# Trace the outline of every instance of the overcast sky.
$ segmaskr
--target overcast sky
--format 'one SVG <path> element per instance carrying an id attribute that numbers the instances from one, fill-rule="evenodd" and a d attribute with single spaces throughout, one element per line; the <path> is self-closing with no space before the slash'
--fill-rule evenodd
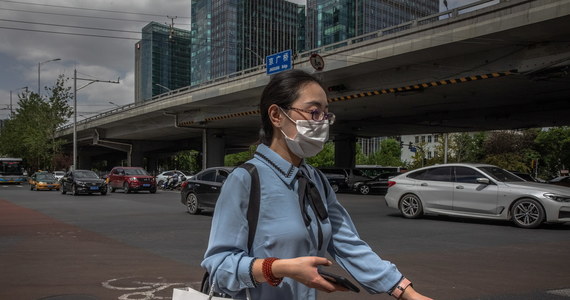
<path id="1" fill-rule="evenodd" d="M 73 70 L 77 69 L 79 78 L 91 78 L 106 81 L 120 79 L 120 84 L 94 83 L 78 91 L 78 113 L 85 117 L 114 108 L 113 104 L 122 105 L 134 102 L 134 45 L 141 36 L 140 31 L 150 20 L 165 24 L 172 22 L 168 17 L 176 16 L 175 26 L 184 29 L 189 29 L 190 17 L 190 0 L 170 0 L 166 1 L 148 0 L 13 0 L 0 0 L 0 120 L 9 117 L 10 90 L 13 91 L 12 102 L 16 107 L 18 89 L 25 86 L 36 92 L 38 88 L 38 63 L 58 58 L 62 60 L 40 64 L 41 93 L 45 94 L 43 86 L 52 86 L 60 73 L 69 77 L 68 85 L 73 87 Z M 449 9 L 475 0 L 448 0 Z M 79 80 L 77 85 L 79 89 L 88 82 Z M 295 0 L 293 2 L 302 3 L 306 0 Z M 105 30 L 95 30 L 87 28 L 99 28 Z M 88 35 L 106 36 L 97 37 Z M 53 32 L 68 33 L 57 34 Z"/>

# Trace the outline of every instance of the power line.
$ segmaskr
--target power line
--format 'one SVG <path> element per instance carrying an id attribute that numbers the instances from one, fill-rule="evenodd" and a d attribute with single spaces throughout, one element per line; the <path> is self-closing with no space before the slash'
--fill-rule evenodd
<path id="1" fill-rule="evenodd" d="M 16 3 L 17 4 L 31 5 L 49 7 L 63 8 L 80 10 L 95 11 L 103 12 L 118 13 L 138 15 L 148 16 L 167 17 L 166 15 L 153 14 L 122 11 L 110 10 L 99 9 L 89 8 L 76 7 L 70 6 L 56 5 L 37 3 L 25 2 L 5 0 L 0 0 L 0 2 Z M 186 19 L 190 19 L 190 17 L 178 17 L 181 18 Z"/>
<path id="2" fill-rule="evenodd" d="M 42 30 L 31 29 L 17 28 L 0 26 L 0 29 L 3 29 L 16 30 L 33 32 L 48 33 L 66 35 L 81 36 L 90 37 L 111 38 L 115 39 L 134 40 L 138 41 L 142 39 L 138 38 L 122 37 L 115 36 L 101 35 L 89 34 L 75 33 L 65 32 L 61 32 Z"/>
<path id="3" fill-rule="evenodd" d="M 30 24 L 39 25 L 44 25 L 58 27 L 72 28 L 81 29 L 95 30 L 110 31 L 115 32 L 136 33 L 140 35 L 141 31 L 133 31 L 123 30 L 113 29 L 94 27 L 89 27 L 70 25 L 64 25 L 48 23 L 33 22 L 27 21 L 12 20 L 4 19 L 0 19 L 0 21 L 11 22 Z"/>
<path id="4" fill-rule="evenodd" d="M 129 19 L 119 18 L 105 17 L 93 16 L 81 15 L 67 14 L 61 13 L 41 12 L 33 11 L 17 9 L 2 8 L 2 10 L 7 11 L 12 11 L 29 13 L 40 14 L 54 15 L 61 16 L 75 17 L 84 18 L 101 19 L 118 21 L 135 22 L 148 23 L 151 21 L 147 20 L 139 20 Z M 189 24 L 176 24 L 179 25 L 191 25 Z"/>

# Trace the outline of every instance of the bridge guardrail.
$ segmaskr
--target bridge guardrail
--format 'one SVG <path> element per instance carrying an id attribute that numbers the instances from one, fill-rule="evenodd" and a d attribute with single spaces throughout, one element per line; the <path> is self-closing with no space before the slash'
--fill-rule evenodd
<path id="1" fill-rule="evenodd" d="M 478 1 L 448 10 L 389 27 L 334 43 L 326 45 L 322 47 L 295 54 L 294 58 L 305 58 L 315 53 L 321 53 L 360 43 L 419 26 L 435 22 L 440 20 L 453 18 L 465 13 L 473 11 L 475 7 L 483 8 L 513 0 L 480 0 Z M 100 113 L 77 122 L 77 124 L 87 123 L 91 121 L 138 107 L 149 105 L 162 100 L 166 97 L 193 91 L 218 83 L 253 73 L 259 72 L 265 69 L 265 65 L 260 65 L 255 67 L 243 70 L 205 81 L 199 84 L 184 87 L 166 92 L 155 96 L 143 103 L 132 103 Z M 73 123 L 62 126 L 59 130 L 64 130 L 73 127 Z"/>

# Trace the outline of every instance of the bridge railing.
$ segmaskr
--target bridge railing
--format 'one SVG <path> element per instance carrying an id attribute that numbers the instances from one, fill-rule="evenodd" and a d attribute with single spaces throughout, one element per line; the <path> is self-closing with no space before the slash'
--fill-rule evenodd
<path id="1" fill-rule="evenodd" d="M 465 13 L 490 6 L 505 2 L 509 2 L 511 0 L 481 0 L 461 6 L 448 10 L 382 29 L 345 40 L 296 54 L 295 59 L 306 58 L 315 53 L 322 53 L 332 51 L 344 47 L 383 37 L 398 32 L 408 30 L 423 25 L 435 22 L 440 20 L 454 18 Z M 166 92 L 155 96 L 141 103 L 132 103 L 100 113 L 77 122 L 77 124 L 81 124 L 122 112 L 138 107 L 146 106 L 176 95 L 184 94 L 208 87 L 212 85 L 234 80 L 245 75 L 249 76 L 264 72 L 265 65 L 258 66 L 243 70 L 219 77 L 194 85 L 184 87 Z M 62 126 L 59 130 L 64 130 L 72 127 L 73 123 Z"/>

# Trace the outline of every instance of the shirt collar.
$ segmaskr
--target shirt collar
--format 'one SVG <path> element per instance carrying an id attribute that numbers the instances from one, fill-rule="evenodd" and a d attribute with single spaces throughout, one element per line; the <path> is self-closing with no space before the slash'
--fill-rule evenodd
<path id="1" fill-rule="evenodd" d="M 254 157 L 255 157 L 264 163 L 272 169 L 278 177 L 286 183 L 286 184 L 291 185 L 296 176 L 299 169 L 288 161 L 284 159 L 278 154 L 264 144 L 260 144 L 257 148 L 256 152 Z M 304 164 L 304 160 L 302 163 Z"/>

